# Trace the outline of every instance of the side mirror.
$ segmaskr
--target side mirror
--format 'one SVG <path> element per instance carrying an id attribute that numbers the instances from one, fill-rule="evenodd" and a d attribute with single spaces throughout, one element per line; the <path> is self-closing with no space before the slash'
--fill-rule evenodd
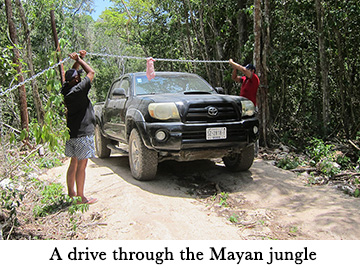
<path id="1" fill-rule="evenodd" d="M 224 89 L 221 87 L 215 87 L 216 92 L 219 94 L 226 94 Z"/>
<path id="2" fill-rule="evenodd" d="M 115 90 L 114 88 L 113 95 L 114 96 L 126 96 L 126 92 L 125 89 L 121 88 L 116 88 Z"/>

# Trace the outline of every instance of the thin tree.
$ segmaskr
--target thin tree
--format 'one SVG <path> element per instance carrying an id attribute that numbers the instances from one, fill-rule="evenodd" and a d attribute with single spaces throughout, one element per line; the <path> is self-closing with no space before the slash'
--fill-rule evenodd
<path id="1" fill-rule="evenodd" d="M 22 73 L 22 68 L 20 60 L 20 53 L 18 48 L 18 41 L 16 28 L 14 22 L 12 18 L 13 16 L 11 0 L 5 0 L 6 15 L 8 24 L 9 30 L 10 39 L 14 47 L 13 51 L 14 53 L 13 61 L 16 66 L 16 69 L 19 83 L 23 82 L 24 80 Z M 21 129 L 28 131 L 29 129 L 29 123 L 27 103 L 26 94 L 26 90 L 24 85 L 18 87 L 19 93 L 19 103 L 21 122 Z M 26 138 L 26 142 L 28 142 L 28 138 Z"/>
<path id="2" fill-rule="evenodd" d="M 33 52 L 31 43 L 30 34 L 30 30 L 28 27 L 25 11 L 22 5 L 21 0 L 15 0 L 16 5 L 18 9 L 24 34 L 24 37 L 26 45 L 26 60 L 29 70 L 30 77 L 34 76 L 35 74 L 34 67 L 32 59 Z M 35 79 L 31 81 L 32 91 L 35 107 L 37 114 L 38 123 L 42 125 L 44 124 L 44 120 L 45 112 L 43 108 L 41 99 L 39 94 L 37 80 Z"/>
<path id="3" fill-rule="evenodd" d="M 327 126 L 329 122 L 329 117 L 330 113 L 329 112 L 330 103 L 329 98 L 329 81 L 328 77 L 329 73 L 329 65 L 327 59 L 326 51 L 325 46 L 325 40 L 324 17 L 324 12 L 323 1 L 319 0 L 315 0 L 315 5 L 317 17 L 318 47 L 319 51 L 320 63 L 321 87 L 323 98 L 322 106 L 323 122 L 324 135 L 328 134 L 327 133 Z"/>
<path id="4" fill-rule="evenodd" d="M 257 96 L 259 109 L 260 131 L 260 140 L 262 144 L 266 147 L 268 146 L 268 123 L 269 115 L 268 96 L 267 75 L 266 56 L 268 45 L 268 40 L 267 34 L 263 34 L 262 29 L 263 22 L 262 21 L 262 17 L 261 0 L 254 0 L 254 36 L 255 38 L 253 59 L 257 68 L 258 74 L 260 80 L 260 84 Z M 269 4 L 266 0 L 265 7 L 266 13 L 269 14 Z M 266 25 L 266 33 L 270 32 L 269 31 Z M 263 40 L 264 44 L 261 44 Z M 262 53 L 262 48 L 264 49 Z M 266 21 L 267 23 L 268 17 Z"/>
<path id="5" fill-rule="evenodd" d="M 51 22 L 53 37 L 57 54 L 57 61 L 59 62 L 61 61 L 60 52 L 61 54 L 60 46 L 57 33 L 56 26 L 54 11 L 55 10 L 51 10 L 50 13 Z M 65 74 L 63 65 L 62 63 L 59 67 L 60 76 L 61 84 L 63 84 L 65 80 L 65 78 L 64 80 Z"/>

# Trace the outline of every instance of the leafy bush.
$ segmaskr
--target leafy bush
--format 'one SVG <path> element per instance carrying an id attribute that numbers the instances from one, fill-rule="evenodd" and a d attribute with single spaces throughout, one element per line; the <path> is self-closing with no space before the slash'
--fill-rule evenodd
<path id="1" fill-rule="evenodd" d="M 9 226 L 10 227 L 14 226 L 18 226 L 18 210 L 24 197 L 24 192 L 16 188 L 15 189 L 14 181 L 11 179 L 4 179 L 2 184 L 0 187 L 0 201 L 1 211 L 0 213 L 5 214 L 8 216 L 6 218 L 5 216 L 6 222 Z"/>
<path id="2" fill-rule="evenodd" d="M 310 166 L 316 166 L 319 171 L 325 175 L 330 176 L 330 177 L 340 172 L 340 169 L 335 162 L 336 158 L 335 146 L 331 144 L 326 144 L 322 139 L 313 138 L 310 142 L 310 146 L 307 147 L 307 151 L 310 158 Z"/>
<path id="3" fill-rule="evenodd" d="M 38 204 L 34 207 L 33 211 L 35 217 L 43 217 L 57 212 L 67 208 L 70 214 L 74 214 L 78 211 L 84 212 L 88 210 L 88 204 L 78 204 L 79 198 L 72 198 L 67 195 L 63 193 L 63 186 L 58 183 L 51 183 L 43 188 L 41 192 L 41 199 Z"/>
<path id="4" fill-rule="evenodd" d="M 326 157 L 322 159 L 316 165 L 320 172 L 327 176 L 331 177 L 341 172 L 340 165 L 333 161 L 332 157 L 328 158 Z"/>
<path id="5" fill-rule="evenodd" d="M 298 158 L 294 157 L 288 157 L 287 155 L 287 157 L 280 159 L 276 164 L 276 166 L 283 169 L 288 170 L 294 169 L 299 166 L 299 163 Z"/>
<path id="6" fill-rule="evenodd" d="M 310 146 L 307 147 L 307 151 L 310 158 L 311 158 L 310 165 L 315 166 L 323 173 L 328 176 L 332 176 L 338 173 L 343 169 L 351 169 L 353 164 L 350 158 L 344 154 L 336 150 L 335 146 L 331 144 L 324 143 L 324 140 L 314 138 L 310 142 Z"/>
<path id="7" fill-rule="evenodd" d="M 58 158 L 54 157 L 52 158 L 40 158 L 38 162 L 39 162 L 39 167 L 41 168 L 45 168 L 49 169 L 54 167 L 61 166 L 62 164 L 60 160 Z"/>
<path id="8" fill-rule="evenodd" d="M 69 134 L 67 128 L 64 124 L 64 119 L 59 113 L 64 115 L 64 108 L 62 102 L 62 98 L 57 94 L 50 97 L 45 109 L 44 125 L 40 125 L 36 122 L 30 123 L 30 134 L 35 140 L 36 144 L 47 143 L 51 151 L 62 151 L 63 149 L 61 142 L 65 141 L 69 138 Z"/>
<path id="9" fill-rule="evenodd" d="M 338 155 L 336 158 L 336 163 L 338 163 L 341 167 L 342 168 L 351 168 L 352 163 L 350 158 L 344 155 Z"/>
<path id="10" fill-rule="evenodd" d="M 325 157 L 330 157 L 333 155 L 334 151 L 333 152 L 334 146 L 330 144 L 325 144 L 323 140 L 315 138 L 313 138 L 310 142 L 310 146 L 306 147 L 309 156 L 312 160 L 312 164 L 310 165 L 316 165 L 319 161 Z"/>

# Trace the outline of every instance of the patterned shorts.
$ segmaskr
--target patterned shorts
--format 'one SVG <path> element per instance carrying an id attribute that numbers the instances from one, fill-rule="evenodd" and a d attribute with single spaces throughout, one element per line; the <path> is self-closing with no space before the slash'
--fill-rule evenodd
<path id="1" fill-rule="evenodd" d="M 77 138 L 72 138 L 66 142 L 65 149 L 65 155 L 69 157 L 75 157 L 79 160 L 92 158 L 95 157 L 94 137 L 91 135 L 92 136 L 88 136 Z"/>

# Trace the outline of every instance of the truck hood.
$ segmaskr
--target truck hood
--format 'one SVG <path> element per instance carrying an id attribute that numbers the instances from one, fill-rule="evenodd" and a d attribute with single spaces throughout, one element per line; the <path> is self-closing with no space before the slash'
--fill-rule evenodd
<path id="1" fill-rule="evenodd" d="M 237 120 L 241 118 L 241 112 L 242 108 L 241 101 L 247 99 L 239 96 L 215 94 L 183 93 L 179 93 L 177 94 L 172 94 L 150 95 L 142 96 L 142 101 L 144 104 L 155 103 L 169 103 L 167 102 L 175 103 L 178 109 L 182 121 L 208 121 L 209 120 L 208 110 L 212 108 L 218 112 L 215 117 L 209 117 L 213 119 L 215 118 L 221 120 L 228 120 L 230 119 Z"/>
<path id="2" fill-rule="evenodd" d="M 237 96 L 229 95 L 214 94 L 208 93 L 210 94 L 182 93 L 177 94 L 171 94 L 151 95 L 147 95 L 143 97 L 147 99 L 157 103 L 168 102 L 173 102 L 179 105 L 187 106 L 190 102 L 192 104 L 195 103 L 231 103 L 236 102 L 238 103 L 245 99 L 245 98 Z"/>

